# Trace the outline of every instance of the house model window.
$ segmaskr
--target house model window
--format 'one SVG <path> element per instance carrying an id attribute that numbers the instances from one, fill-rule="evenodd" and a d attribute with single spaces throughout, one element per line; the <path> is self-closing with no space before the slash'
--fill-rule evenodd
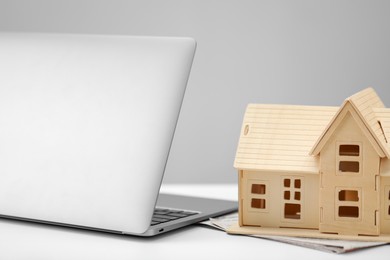
<path id="1" fill-rule="evenodd" d="M 345 218 L 359 218 L 360 204 L 360 193 L 358 190 L 346 189 L 338 189 L 338 200 L 336 203 L 338 207 L 338 217 Z"/>
<path id="2" fill-rule="evenodd" d="M 361 159 L 360 145 L 354 144 L 340 144 L 338 147 L 338 167 L 339 173 L 343 174 L 346 173 L 354 173 L 352 174 L 360 173 Z"/>
<path id="3" fill-rule="evenodd" d="M 267 188 L 265 183 L 260 183 L 254 182 L 250 184 L 250 198 L 251 196 L 250 203 L 250 207 L 255 210 L 264 211 L 267 209 Z"/>
<path id="4" fill-rule="evenodd" d="M 385 195 L 387 198 L 386 202 L 387 214 L 387 219 L 390 219 L 390 186 L 387 186 L 385 190 L 386 194 Z"/>
<path id="5" fill-rule="evenodd" d="M 284 178 L 283 183 L 283 189 L 284 211 L 284 218 L 287 219 L 292 219 L 297 220 L 301 219 L 301 207 L 302 203 L 301 198 L 301 193 L 302 179 L 296 178 Z"/>
<path id="6" fill-rule="evenodd" d="M 388 214 L 390 217 L 390 190 L 389 192 L 389 198 L 388 205 L 389 203 L 388 208 Z"/>

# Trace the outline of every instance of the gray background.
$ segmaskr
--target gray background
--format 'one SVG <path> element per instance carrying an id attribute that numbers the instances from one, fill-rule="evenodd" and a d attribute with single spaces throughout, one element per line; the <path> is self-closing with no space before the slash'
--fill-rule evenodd
<path id="1" fill-rule="evenodd" d="M 176 183 L 235 183 L 237 178 L 233 163 L 244 110 L 248 103 L 267 103 L 338 106 L 350 95 L 369 86 L 374 87 L 386 105 L 390 107 L 390 1 L 322 1 L 310 0 L 306 1 L 192 0 L 36 0 L 0 0 L 0 31 L 23 31 L 172 36 L 189 36 L 197 39 L 198 47 L 171 155 L 167 168 L 165 182 Z"/>

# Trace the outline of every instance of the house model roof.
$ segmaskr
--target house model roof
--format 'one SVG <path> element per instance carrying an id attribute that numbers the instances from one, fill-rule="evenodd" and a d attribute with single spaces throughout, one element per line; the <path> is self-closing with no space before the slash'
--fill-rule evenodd
<path id="1" fill-rule="evenodd" d="M 346 106 L 350 106 L 356 110 L 366 127 L 381 156 L 389 158 L 390 154 L 390 109 L 384 107 L 383 103 L 372 88 L 368 88 L 346 99 L 341 107 L 313 106 L 275 105 L 253 104 L 248 105 L 243 121 L 239 143 L 234 164 L 235 168 L 246 170 L 261 170 L 294 171 L 317 174 L 319 170 L 319 159 L 318 154 L 326 141 L 332 133 L 332 128 L 337 122 L 337 118 Z M 382 166 L 385 171 L 390 173 L 390 164 L 388 159 Z"/>
<path id="2" fill-rule="evenodd" d="M 371 136 L 372 143 L 373 147 L 378 149 L 378 154 L 382 157 L 390 158 L 390 145 L 387 136 L 390 137 L 390 109 L 386 108 L 377 94 L 372 88 L 368 88 L 346 99 L 341 107 L 323 132 L 310 152 L 313 155 L 317 155 L 332 133 L 332 131 L 337 125 L 337 121 L 342 116 L 340 116 L 345 107 L 350 106 L 355 111 L 367 128 Z"/>

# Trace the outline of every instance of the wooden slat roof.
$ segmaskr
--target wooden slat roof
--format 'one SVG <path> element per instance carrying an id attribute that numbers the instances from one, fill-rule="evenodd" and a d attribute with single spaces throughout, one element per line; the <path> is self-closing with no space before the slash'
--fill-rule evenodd
<path id="1" fill-rule="evenodd" d="M 386 169 L 380 174 L 390 174 L 389 158 L 390 152 L 390 109 L 386 108 L 378 96 L 372 88 L 368 88 L 346 99 L 342 107 L 306 106 L 280 105 L 249 104 L 246 110 L 243 122 L 234 164 L 235 168 L 247 170 L 294 171 L 305 173 L 319 173 L 319 157 L 311 155 L 317 155 L 322 145 L 326 142 L 328 130 L 344 107 L 346 103 L 352 104 L 378 145 L 387 157 L 382 159 L 383 165 L 387 165 Z"/>
<path id="2" fill-rule="evenodd" d="M 298 171 L 306 173 L 318 173 L 318 158 L 309 155 L 309 151 L 337 111 L 339 107 L 300 106 L 282 105 L 272 105 L 250 104 L 247 108 L 244 118 L 238 147 L 235 160 L 234 166 L 241 169 L 254 170 L 258 169 L 267 170 L 294 171 Z"/>
<path id="3" fill-rule="evenodd" d="M 335 116 L 330 122 L 310 152 L 313 155 L 317 155 L 326 142 L 330 135 L 328 132 L 334 124 L 337 117 L 347 104 L 351 104 L 354 109 L 360 117 L 370 133 L 372 137 L 374 147 L 378 147 L 381 155 L 390 158 L 390 147 L 386 136 L 390 136 L 387 134 L 385 129 L 388 124 L 386 120 L 390 117 L 390 110 L 386 108 L 375 91 L 371 88 L 367 88 L 347 98 Z"/>
<path id="4" fill-rule="evenodd" d="M 390 108 L 374 108 L 373 111 L 377 120 L 377 124 L 373 127 L 376 134 L 381 141 L 386 150 L 390 152 Z"/>

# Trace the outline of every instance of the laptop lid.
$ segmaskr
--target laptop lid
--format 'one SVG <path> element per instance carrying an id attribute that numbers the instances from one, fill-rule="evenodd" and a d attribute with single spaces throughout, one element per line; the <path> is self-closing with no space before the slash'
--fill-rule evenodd
<path id="1" fill-rule="evenodd" d="M 138 37 L 120 36 L 11 33 L 0 33 L 0 164 L 0 215 L 19 218 L 120 232 L 143 233 L 149 226 L 159 190 L 192 62 L 196 45 L 193 39 L 185 38 Z"/>

